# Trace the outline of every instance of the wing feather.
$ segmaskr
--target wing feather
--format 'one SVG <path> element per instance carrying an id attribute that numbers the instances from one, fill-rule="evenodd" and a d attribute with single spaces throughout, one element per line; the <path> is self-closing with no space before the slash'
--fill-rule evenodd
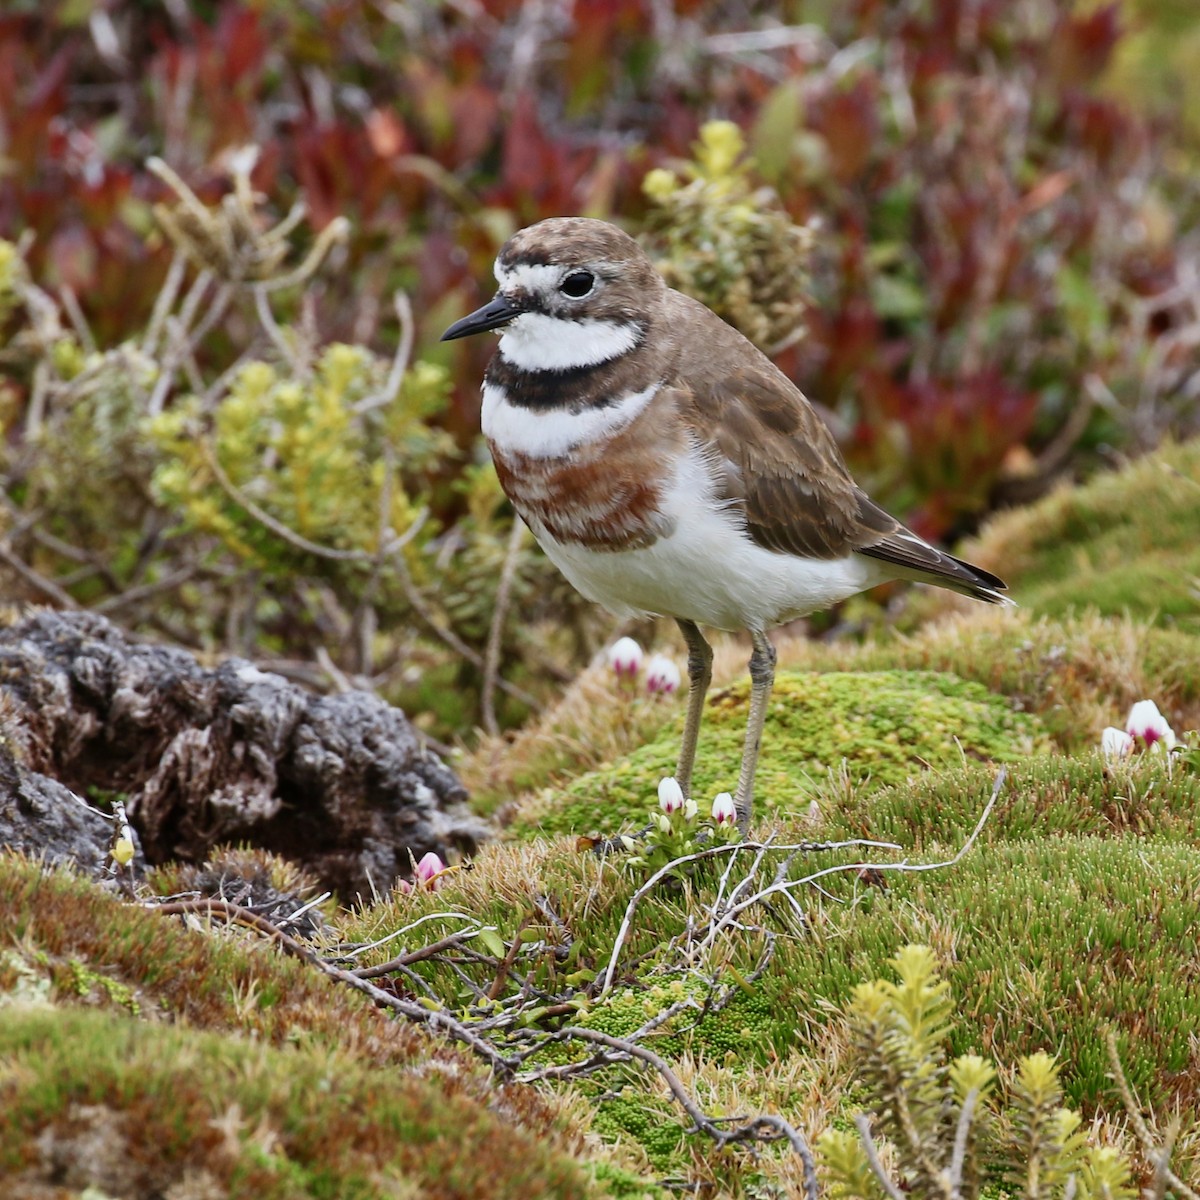
<path id="1" fill-rule="evenodd" d="M 681 338 L 675 376 L 666 382 L 712 459 L 720 500 L 742 511 L 749 536 L 765 550 L 828 561 L 859 553 L 891 565 L 899 576 L 914 578 L 995 602 L 1006 603 L 1001 579 L 928 544 L 880 507 L 856 485 L 826 424 L 796 386 L 746 340 L 703 306 L 675 293 L 670 299 L 685 310 L 673 324 L 674 331 L 691 330 L 690 337 Z"/>

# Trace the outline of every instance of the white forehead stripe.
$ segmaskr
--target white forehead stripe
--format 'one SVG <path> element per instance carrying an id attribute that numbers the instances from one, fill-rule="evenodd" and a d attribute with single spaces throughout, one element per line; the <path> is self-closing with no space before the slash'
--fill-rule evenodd
<path id="1" fill-rule="evenodd" d="M 503 267 L 498 258 L 494 265 L 494 275 L 502 292 L 519 288 L 531 291 L 547 292 L 557 287 L 564 275 L 568 272 L 568 268 L 562 265 L 542 264 L 518 264 L 511 267 Z"/>
<path id="2" fill-rule="evenodd" d="M 661 387 L 657 382 L 640 391 L 626 393 L 613 403 L 600 407 L 590 407 L 576 413 L 565 407 L 536 411 L 510 404 L 504 388 L 488 383 L 483 387 L 482 426 L 484 434 L 500 453 L 514 453 L 536 458 L 551 458 L 566 454 L 578 446 L 613 435 L 631 423 L 646 407 Z"/>
<path id="3" fill-rule="evenodd" d="M 505 327 L 499 342 L 499 352 L 505 360 L 520 369 L 530 371 L 562 371 L 599 365 L 626 353 L 638 345 L 642 331 L 636 324 L 596 319 L 574 320 L 530 312 L 521 315 Z"/>

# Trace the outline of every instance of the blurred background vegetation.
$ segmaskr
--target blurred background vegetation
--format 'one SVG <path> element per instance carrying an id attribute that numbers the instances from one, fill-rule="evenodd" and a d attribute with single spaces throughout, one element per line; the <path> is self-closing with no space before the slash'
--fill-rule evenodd
<path id="1" fill-rule="evenodd" d="M 490 345 L 436 342 L 444 326 L 491 294 L 490 262 L 509 233 L 539 218 L 573 212 L 618 220 L 645 238 L 673 283 L 705 299 L 764 348 L 824 410 L 862 484 L 926 535 L 953 542 L 991 513 L 1200 427 L 1200 10 L 1192 0 L 795 0 L 791 3 L 624 0 L 349 0 L 296 4 L 279 0 L 8 0 L 0 25 L 0 581 L 10 597 L 94 609 L 203 651 L 242 653 L 315 686 L 373 686 L 444 740 L 519 723 L 590 655 L 612 626 L 564 583 L 513 523 L 478 436 L 479 383 Z"/>

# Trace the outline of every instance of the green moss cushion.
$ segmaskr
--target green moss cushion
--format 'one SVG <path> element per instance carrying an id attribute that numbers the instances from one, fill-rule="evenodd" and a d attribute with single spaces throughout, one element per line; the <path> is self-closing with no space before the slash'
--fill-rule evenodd
<path id="1" fill-rule="evenodd" d="M 769 706 L 757 776 L 756 813 L 803 814 L 819 787 L 844 760 L 852 780 L 882 787 L 936 768 L 977 760 L 1012 762 L 1049 750 L 1049 740 L 1037 717 L 1014 710 L 1011 702 L 980 685 L 946 673 L 888 670 L 858 673 L 780 673 Z M 641 823 L 655 800 L 658 779 L 675 771 L 681 727 L 678 721 L 650 742 L 611 766 L 582 776 L 561 792 L 550 792 L 514 826 L 516 832 L 609 833 L 626 824 Z M 741 758 L 749 696 L 749 680 L 711 694 L 705 711 L 692 791 L 703 809 L 717 792 L 734 790 Z"/>

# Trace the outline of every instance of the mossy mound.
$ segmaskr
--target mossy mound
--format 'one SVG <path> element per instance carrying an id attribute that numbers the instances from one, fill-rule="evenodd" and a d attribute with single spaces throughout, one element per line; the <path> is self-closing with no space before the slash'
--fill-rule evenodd
<path id="1" fill-rule="evenodd" d="M 582 1197 L 593 1194 L 581 1167 L 527 1134 L 519 1133 L 480 1102 L 457 1090 L 450 1079 L 368 1068 L 340 1050 L 312 1047 L 283 1049 L 179 1026 L 133 1022 L 110 1013 L 23 1007 L 8 1010 L 0 1027 L 0 1055 L 5 1063 L 6 1086 L 0 1093 L 0 1117 L 8 1134 L 0 1151 L 0 1170 L 16 1188 L 39 1181 L 88 1186 L 125 1197 L 180 1195 L 262 1198 L 422 1196 L 455 1197 Z"/>
<path id="2" fill-rule="evenodd" d="M 1200 774 L 1184 770 L 1161 754 L 1139 755 L 1119 763 L 1108 763 L 1098 751 L 1080 757 L 1046 756 L 1009 766 L 997 803 L 982 833 L 982 842 L 1083 835 L 1098 837 L 1149 836 L 1170 841 L 1200 842 Z M 995 778 L 995 768 L 974 764 L 957 769 L 921 776 L 900 785 L 869 793 L 827 789 L 821 798 L 822 834 L 832 837 L 866 837 L 898 841 L 917 852 L 962 843 L 975 826 Z"/>
<path id="3" fill-rule="evenodd" d="M 966 758 L 998 762 L 1018 761 L 1049 749 L 1049 740 L 1036 716 L 1014 711 L 1011 703 L 978 684 L 941 672 L 893 671 L 824 674 L 781 672 L 776 681 L 768 712 L 756 784 L 757 814 L 802 815 L 830 773 L 845 761 L 852 782 L 880 787 L 899 782 L 931 768 L 960 763 Z M 612 766 L 581 776 L 561 793 L 548 796 L 514 826 L 516 832 L 610 833 L 627 823 L 640 823 L 654 800 L 659 779 L 674 772 L 682 724 L 677 723 Z M 705 709 L 692 790 L 700 803 L 721 791 L 733 791 L 741 755 L 749 700 L 748 679 L 712 694 Z"/>
<path id="4" fill-rule="evenodd" d="M 113 1003 L 147 1017 L 180 1021 L 201 1029 L 237 1030 L 271 1044 L 282 1045 L 300 1039 L 336 1045 L 348 1031 L 374 1046 L 379 1065 L 418 1061 L 429 1054 L 430 1042 L 409 1026 L 389 1024 L 362 998 L 337 987 L 297 959 L 264 952 L 260 941 L 240 936 L 203 937 L 182 927 L 179 921 L 121 901 L 84 878 L 65 870 L 47 871 L 35 862 L 0 854 L 0 968 L 0 995 L 40 982 L 58 1002 Z"/>
<path id="5" fill-rule="evenodd" d="M 589 1196 L 604 1193 L 572 1154 L 553 1108 L 527 1087 L 499 1087 L 472 1058 L 402 1022 L 390 1021 L 364 998 L 258 939 L 232 931 L 206 935 L 172 918 L 118 900 L 77 875 L 0 855 L 0 1061 L 4 1062 L 0 1122 L 8 1133 L 0 1152 L 1 1192 L 55 1182 L 130 1198 L 168 1195 L 249 1197 L 464 1196 Z"/>
<path id="6" fill-rule="evenodd" d="M 1100 474 L 1082 486 L 1060 489 L 1030 507 L 1003 514 L 991 523 L 976 542 L 962 548 L 965 557 L 1001 574 L 1018 603 L 1036 612 L 1058 616 L 1089 608 L 1108 615 L 1127 615 L 1200 633 L 1200 604 L 1195 585 L 1200 566 L 1200 439 L 1167 446 L 1116 471 Z"/>
<path id="7" fill-rule="evenodd" d="M 1178 1104 L 1186 1122 L 1176 1167 L 1196 1160 L 1191 1129 L 1200 1108 L 1189 1035 L 1200 1025 L 1200 977 L 1193 968 L 1200 948 L 1200 851 L 1193 844 L 1200 819 L 1200 779 L 1187 764 L 1147 755 L 1114 767 L 1093 752 L 1079 759 L 1055 753 L 1007 763 L 1007 782 L 978 844 L 960 862 L 933 871 L 860 870 L 860 864 L 947 863 L 976 824 L 993 788 L 997 767 L 982 762 L 925 772 L 885 788 L 831 780 L 818 793 L 822 824 L 780 821 L 774 843 L 861 834 L 900 842 L 899 854 L 862 848 L 800 853 L 789 867 L 794 880 L 840 864 L 845 870 L 793 888 L 801 914 L 778 901 L 755 904 L 705 953 L 681 966 L 680 946 L 693 945 L 719 891 L 752 893 L 770 884 L 786 851 L 772 851 L 749 888 L 738 883 L 756 857 L 747 851 L 723 882 L 724 865 L 703 863 L 638 899 L 609 993 L 596 994 L 571 1023 L 626 1037 L 683 998 L 701 1006 L 719 989 L 725 1005 L 718 1011 L 688 1006 L 657 1026 L 645 1042 L 681 1071 L 714 1112 L 768 1111 L 786 1114 L 812 1133 L 849 1111 L 858 1092 L 842 1063 L 838 1015 L 857 983 L 888 973 L 888 958 L 909 941 L 930 944 L 937 953 L 961 1014 L 954 1051 L 980 1050 L 1007 1064 L 1038 1048 L 1058 1052 L 1068 1097 L 1090 1114 L 1119 1112 L 1103 1056 L 1103 1029 L 1115 1025 L 1128 1075 L 1144 1101 L 1162 1112 Z M 553 942 L 569 930 L 571 953 L 561 965 L 546 954 L 538 964 L 538 985 L 555 994 L 569 973 L 586 966 L 592 979 L 605 972 L 626 906 L 646 876 L 619 856 L 605 861 L 577 851 L 569 840 L 532 839 L 488 847 L 472 872 L 453 877 L 439 893 L 399 897 L 347 934 L 362 939 L 420 921 L 425 941 L 459 928 L 455 912 L 469 912 L 496 927 L 506 942 L 521 928 Z M 594 1111 L 593 1129 L 622 1147 L 635 1146 L 659 1173 L 685 1174 L 705 1158 L 701 1143 L 687 1135 L 687 1121 L 659 1089 L 619 1067 L 573 1084 Z M 439 995 L 458 997 L 462 978 L 444 966 L 422 963 L 414 967 Z M 587 1060 L 592 1046 L 553 1044 L 554 1061 Z M 556 920 L 540 915 L 536 897 L 551 897 Z M 784 1159 L 764 1159 L 761 1168 L 773 1180 Z"/>
<path id="8" fill-rule="evenodd" d="M 1194 1064 L 1193 1032 L 1200 1026 L 1200 890 L 1200 849 L 1184 843 L 1129 838 L 1061 837 L 1004 842 L 975 850 L 954 869 L 930 875 L 891 874 L 889 887 L 868 889 L 853 906 L 814 909 L 810 936 L 789 946 L 786 970 L 773 972 L 761 988 L 777 1008 L 801 1016 L 845 1003 L 855 983 L 886 973 L 888 958 L 907 942 L 924 941 L 939 951 L 963 1020 L 956 1035 L 955 1052 L 980 1049 L 1005 1061 L 1041 1048 L 1057 1051 L 1066 1065 L 1064 1084 L 1070 1100 L 1087 1108 L 1115 1107 L 1101 1033 L 1108 1024 L 1116 1028 L 1128 1077 L 1146 1103 L 1181 1105 L 1194 1119 L 1200 1100 Z"/>

